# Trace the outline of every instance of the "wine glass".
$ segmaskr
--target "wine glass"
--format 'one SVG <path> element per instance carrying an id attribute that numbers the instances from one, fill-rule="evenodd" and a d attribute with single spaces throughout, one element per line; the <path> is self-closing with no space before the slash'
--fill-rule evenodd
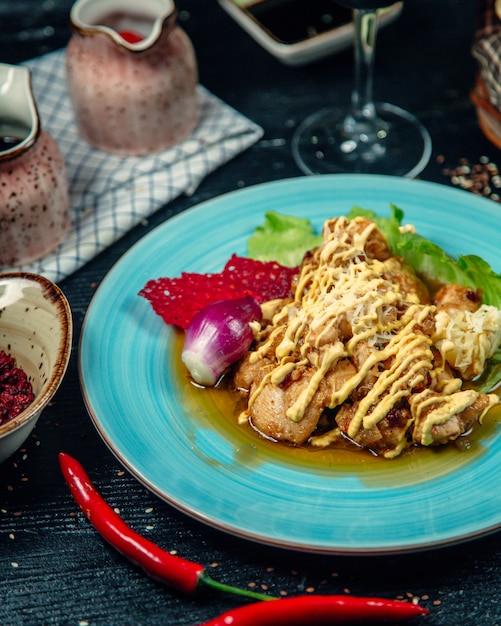
<path id="1" fill-rule="evenodd" d="M 431 155 L 431 140 L 427 130 L 412 114 L 394 105 L 387 103 L 375 103 L 373 99 L 373 69 L 379 9 L 392 5 L 395 0 L 332 0 L 353 9 L 355 33 L 354 53 L 355 57 L 355 79 L 350 106 L 343 109 L 330 108 L 319 111 L 306 118 L 296 130 L 292 140 L 292 152 L 297 165 L 305 174 L 351 173 L 365 173 L 395 175 L 413 178 L 424 169 Z"/>

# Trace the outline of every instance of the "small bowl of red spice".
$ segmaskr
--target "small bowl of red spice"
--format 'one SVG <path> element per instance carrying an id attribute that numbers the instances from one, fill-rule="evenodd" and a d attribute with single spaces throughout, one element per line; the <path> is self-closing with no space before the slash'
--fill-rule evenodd
<path id="1" fill-rule="evenodd" d="M 43 410 L 51 401 L 62 381 L 70 359 L 73 327 L 71 312 L 67 299 L 59 287 L 43 276 L 22 272 L 0 273 L 0 463 L 10 457 L 25 441 L 35 426 Z"/>

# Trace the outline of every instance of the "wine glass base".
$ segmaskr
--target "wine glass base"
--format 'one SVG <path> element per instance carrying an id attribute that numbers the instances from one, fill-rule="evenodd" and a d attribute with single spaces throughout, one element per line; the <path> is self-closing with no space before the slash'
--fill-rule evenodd
<path id="1" fill-rule="evenodd" d="M 413 115 L 398 107 L 387 103 L 375 103 L 376 115 L 382 123 L 380 133 L 376 132 L 372 139 L 363 133 L 347 134 L 346 127 L 347 111 L 339 109 L 325 109 L 313 114 L 304 120 L 296 130 L 292 140 L 292 151 L 295 162 L 304 173 L 310 175 L 337 173 L 363 173 L 392 175 L 413 178 L 422 171 L 430 159 L 432 148 L 431 139 L 427 130 Z"/>

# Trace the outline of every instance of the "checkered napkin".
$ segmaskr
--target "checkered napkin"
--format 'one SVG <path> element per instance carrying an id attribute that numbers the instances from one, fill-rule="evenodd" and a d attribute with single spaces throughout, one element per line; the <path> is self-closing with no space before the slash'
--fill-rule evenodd
<path id="1" fill-rule="evenodd" d="M 39 273 L 56 282 L 71 274 L 159 208 L 183 193 L 192 194 L 205 176 L 257 141 L 264 134 L 261 128 L 230 107 L 199 85 L 198 92 L 201 104 L 201 117 L 197 127 L 188 139 L 174 147 L 153 156 L 141 157 L 119 157 L 92 148 L 78 136 L 66 87 L 65 68 L 65 49 L 26 62 L 32 73 L 32 84 L 43 127 L 55 138 L 66 161 L 72 208 L 72 227 L 66 239 L 54 253 L 33 264 L 13 269 Z"/>

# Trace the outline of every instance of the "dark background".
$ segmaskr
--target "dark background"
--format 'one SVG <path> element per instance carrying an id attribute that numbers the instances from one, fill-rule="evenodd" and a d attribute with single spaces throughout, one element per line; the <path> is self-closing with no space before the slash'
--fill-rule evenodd
<path id="1" fill-rule="evenodd" d="M 193 196 L 178 198 L 61 284 L 73 309 L 75 329 L 72 358 L 65 381 L 22 450 L 0 466 L 0 625 L 68 624 L 77 626 L 114 624 L 191 625 L 202 622 L 239 603 L 234 598 L 207 591 L 196 597 L 184 597 L 153 581 L 104 543 L 77 509 L 60 474 L 56 454 L 63 449 L 80 460 L 112 506 L 119 507 L 126 522 L 166 548 L 206 565 L 215 579 L 244 587 L 253 582 L 275 594 L 284 589 L 290 596 L 314 588 L 317 592 L 416 597 L 432 612 L 418 623 L 424 626 L 466 625 L 491 626 L 501 623 L 501 550 L 499 533 L 461 545 L 418 554 L 383 557 L 347 557 L 308 555 L 257 545 L 211 529 L 177 511 L 153 495 L 124 470 L 99 437 L 88 416 L 81 397 L 77 371 L 79 333 L 90 299 L 109 269 L 133 243 L 164 220 L 208 198 L 240 187 L 301 174 L 291 158 L 290 140 L 295 126 L 308 114 L 331 102 L 337 104 L 348 101 L 352 83 L 352 50 L 304 67 L 285 67 L 264 51 L 224 13 L 214 0 L 179 0 L 179 21 L 193 41 L 198 56 L 201 84 L 264 128 L 265 134 L 260 142 L 206 178 Z M 420 178 L 449 185 L 454 183 L 444 168 L 454 168 L 464 159 L 477 164 L 484 155 L 495 161 L 499 152 L 481 134 L 469 96 L 477 69 L 470 52 L 477 21 L 478 3 L 474 0 L 407 0 L 400 20 L 380 32 L 376 66 L 375 95 L 414 112 L 431 131 L 434 156 Z M 0 62 L 17 63 L 64 46 L 70 35 L 68 24 L 70 0 L 0 0 Z M 492 488 L 499 488 L 499 477 L 493 476 Z"/>

